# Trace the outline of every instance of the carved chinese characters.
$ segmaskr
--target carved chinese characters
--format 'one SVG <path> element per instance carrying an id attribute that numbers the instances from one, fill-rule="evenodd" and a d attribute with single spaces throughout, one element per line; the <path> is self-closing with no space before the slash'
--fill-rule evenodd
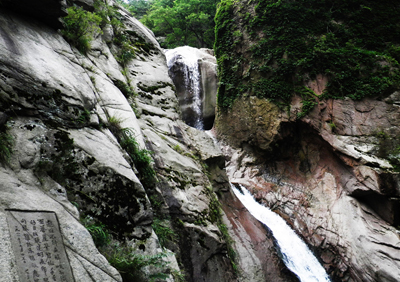
<path id="1" fill-rule="evenodd" d="M 57 218 L 55 212 L 44 212 L 7 210 L 7 220 L 11 236 L 11 241 L 16 260 L 20 282 L 73 282 L 74 280 L 62 239 Z"/>

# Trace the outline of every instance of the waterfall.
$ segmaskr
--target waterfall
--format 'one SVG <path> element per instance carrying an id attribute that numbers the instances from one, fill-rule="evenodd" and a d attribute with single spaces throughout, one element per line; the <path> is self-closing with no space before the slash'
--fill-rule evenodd
<path id="1" fill-rule="evenodd" d="M 165 52 L 168 68 L 170 72 L 174 65 L 178 64 L 183 72 L 181 79 L 184 84 L 184 94 L 180 101 L 181 107 L 191 107 L 188 110 L 190 114 L 183 116 L 184 121 L 189 125 L 198 129 L 204 129 L 203 116 L 203 106 L 201 94 L 202 94 L 201 88 L 201 84 L 198 60 L 197 56 L 195 55 L 194 48 L 187 46 L 183 46 Z M 176 73 L 170 76 L 173 77 Z M 174 81 L 175 85 L 178 84 Z"/>
<path id="2" fill-rule="evenodd" d="M 326 282 L 330 280 L 326 272 L 319 262 L 306 245 L 286 223 L 281 217 L 256 201 L 247 189 L 240 185 L 242 192 L 232 185 L 231 186 L 236 196 L 253 216 L 268 227 L 271 231 L 278 244 L 284 263 L 291 271 L 297 275 L 301 282 Z"/>

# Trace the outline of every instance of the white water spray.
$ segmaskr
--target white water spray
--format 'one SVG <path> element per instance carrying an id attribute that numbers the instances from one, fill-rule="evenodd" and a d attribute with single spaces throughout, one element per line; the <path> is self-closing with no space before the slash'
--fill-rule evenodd
<path id="1" fill-rule="evenodd" d="M 198 129 L 203 129 L 204 125 L 202 117 L 202 107 L 200 79 L 199 65 L 197 60 L 197 56 L 194 56 L 195 53 L 194 48 L 187 46 L 182 46 L 172 50 L 168 50 L 165 54 L 166 55 L 168 68 L 171 68 L 175 61 L 181 61 L 185 65 L 184 72 L 184 79 L 186 91 L 185 98 L 187 99 L 192 98 L 191 106 L 195 116 L 193 117 L 194 123 L 192 126 Z"/>
<path id="2" fill-rule="evenodd" d="M 240 185 L 243 192 L 242 194 L 235 186 L 231 185 L 234 192 L 237 197 L 252 215 L 258 220 L 267 226 L 271 231 L 279 246 L 284 262 L 289 269 L 298 276 L 301 282 L 329 282 L 330 280 L 324 269 L 306 245 L 286 223 L 281 217 L 256 201 L 247 189 Z"/>

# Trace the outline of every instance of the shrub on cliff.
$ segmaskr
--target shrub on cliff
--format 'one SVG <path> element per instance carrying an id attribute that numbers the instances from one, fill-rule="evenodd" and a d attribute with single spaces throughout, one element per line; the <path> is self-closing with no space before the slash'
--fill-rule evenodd
<path id="1" fill-rule="evenodd" d="M 85 54 L 90 48 L 90 44 L 94 35 L 101 32 L 101 30 L 99 26 L 102 21 L 102 18 L 94 13 L 89 12 L 84 10 L 80 7 L 73 6 L 67 9 L 68 15 L 62 19 L 65 27 L 60 33 L 73 45 L 77 48 L 80 52 Z"/>

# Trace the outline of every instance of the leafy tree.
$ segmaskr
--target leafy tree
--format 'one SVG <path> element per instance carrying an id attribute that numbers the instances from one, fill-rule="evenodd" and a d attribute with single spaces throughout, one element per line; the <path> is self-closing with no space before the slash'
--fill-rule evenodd
<path id="1" fill-rule="evenodd" d="M 153 1 L 151 0 L 128 0 L 126 1 L 120 0 L 117 1 L 123 6 L 138 19 L 141 19 L 150 9 Z"/>
<path id="2" fill-rule="evenodd" d="M 146 26 L 152 29 L 156 36 L 165 37 L 164 47 L 173 48 L 178 46 L 187 45 L 195 47 L 212 47 L 214 42 L 214 17 L 218 0 L 153 0 L 150 10 L 147 13 L 141 20 Z"/>

